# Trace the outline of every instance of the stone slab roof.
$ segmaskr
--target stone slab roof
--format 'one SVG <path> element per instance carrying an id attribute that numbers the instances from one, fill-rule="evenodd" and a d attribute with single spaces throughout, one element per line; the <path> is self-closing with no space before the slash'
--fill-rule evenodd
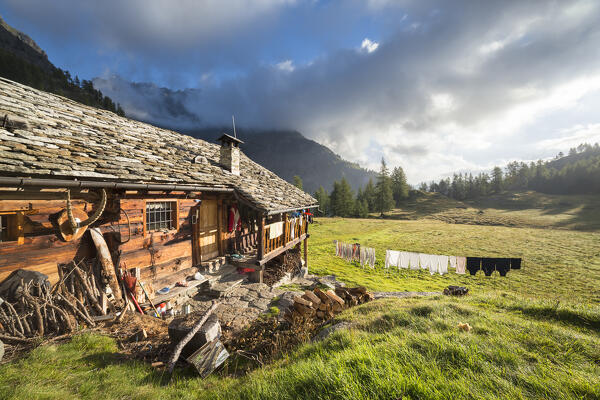
<path id="1" fill-rule="evenodd" d="M 268 211 L 283 209 L 308 207 L 317 203 L 314 198 L 253 161 L 241 152 L 240 161 L 240 176 L 236 176 L 219 166 L 220 146 L 182 134 L 118 116 L 111 112 L 86 106 L 68 99 L 0 78 L 0 176 L 88 180 L 96 180 L 112 182 L 194 185 L 235 189 L 237 193 L 260 209 Z M 8 128 L 4 118 L 7 114 L 10 121 L 18 121 Z"/>

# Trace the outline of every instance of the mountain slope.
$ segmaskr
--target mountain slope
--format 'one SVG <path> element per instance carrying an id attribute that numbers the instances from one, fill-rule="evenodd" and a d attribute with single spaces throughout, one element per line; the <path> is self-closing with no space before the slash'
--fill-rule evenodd
<path id="1" fill-rule="evenodd" d="M 95 89 L 91 81 L 84 80 L 80 82 L 78 78 L 73 79 L 68 71 L 64 71 L 54 66 L 49 60 L 45 52 L 27 35 L 15 29 L 9 25 L 0 17 L 0 76 L 42 90 L 63 96 L 87 105 L 115 112 L 120 115 L 125 114 L 119 105 L 115 105 L 111 99 Z"/>
<path id="2" fill-rule="evenodd" d="M 330 192 L 334 181 L 339 180 L 344 176 L 354 189 L 365 185 L 370 178 L 376 179 L 376 173 L 365 169 L 356 164 L 344 160 L 327 147 L 305 137 L 297 131 L 275 131 L 239 130 L 238 137 L 245 142 L 241 147 L 243 152 L 255 161 L 272 171 L 287 181 L 292 182 L 294 175 L 300 176 L 303 181 L 303 187 L 306 192 L 313 193 L 321 186 Z M 206 129 L 204 130 L 188 130 L 183 132 L 195 137 L 214 142 L 224 131 L 220 129 Z"/>

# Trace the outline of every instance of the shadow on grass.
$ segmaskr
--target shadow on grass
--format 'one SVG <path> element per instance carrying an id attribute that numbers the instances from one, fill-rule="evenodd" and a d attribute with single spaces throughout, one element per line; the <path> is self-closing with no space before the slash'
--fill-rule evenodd
<path id="1" fill-rule="evenodd" d="M 558 309 L 557 307 L 545 306 L 509 306 L 507 308 L 513 311 L 520 311 L 524 315 L 539 320 L 551 320 L 564 323 L 570 325 L 593 330 L 594 331 L 600 333 L 600 315 L 588 316 L 576 311 L 565 309 Z"/>

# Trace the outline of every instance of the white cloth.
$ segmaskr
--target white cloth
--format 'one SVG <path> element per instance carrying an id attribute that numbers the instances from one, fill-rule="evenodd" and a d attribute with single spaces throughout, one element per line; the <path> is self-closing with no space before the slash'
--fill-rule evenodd
<path id="1" fill-rule="evenodd" d="M 368 265 L 372 268 L 375 268 L 376 257 L 376 253 L 374 248 L 367 248 L 367 261 Z"/>
<path id="2" fill-rule="evenodd" d="M 449 256 L 450 269 L 451 268 L 456 268 L 456 264 L 457 258 L 456 256 Z"/>
<path id="3" fill-rule="evenodd" d="M 295 237 L 295 227 L 296 219 L 294 218 L 293 217 L 290 221 L 290 239 L 294 239 Z"/>
<path id="4" fill-rule="evenodd" d="M 431 262 L 432 261 L 430 255 L 422 253 L 419 253 L 419 260 L 421 268 L 422 269 L 426 269 L 430 270 Z"/>
<path id="5" fill-rule="evenodd" d="M 429 261 L 430 259 L 429 267 L 429 271 L 431 275 L 433 275 L 438 272 L 439 266 L 439 256 L 432 255 L 428 255 Z"/>
<path id="6" fill-rule="evenodd" d="M 401 252 L 399 251 L 390 250 L 386 250 L 386 255 L 385 266 L 386 270 L 390 266 L 399 266 L 400 260 L 400 256 Z"/>
<path id="7" fill-rule="evenodd" d="M 457 257 L 456 269 L 456 273 L 459 274 L 465 274 L 466 272 L 466 257 Z"/>
<path id="8" fill-rule="evenodd" d="M 437 257 L 438 259 L 438 272 L 441 276 L 448 273 L 448 269 L 449 257 L 444 255 L 442 255 Z"/>
<path id="9" fill-rule="evenodd" d="M 280 237 L 283 233 L 283 222 L 277 222 L 269 225 L 270 228 L 269 233 L 269 239 L 274 239 Z"/>
<path id="10" fill-rule="evenodd" d="M 419 261 L 419 253 L 410 252 L 409 255 L 409 261 L 410 269 L 413 270 L 417 270 L 420 268 Z"/>
<path id="11" fill-rule="evenodd" d="M 409 268 L 409 259 L 410 253 L 402 251 L 401 253 L 400 251 L 399 262 L 399 267 L 402 268 L 406 269 Z"/>

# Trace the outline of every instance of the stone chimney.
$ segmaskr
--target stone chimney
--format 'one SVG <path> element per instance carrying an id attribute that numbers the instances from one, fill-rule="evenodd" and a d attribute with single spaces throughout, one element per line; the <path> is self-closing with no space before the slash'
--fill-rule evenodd
<path id="1" fill-rule="evenodd" d="M 217 140 L 221 142 L 220 155 L 220 163 L 222 167 L 230 172 L 235 175 L 240 175 L 240 152 L 239 145 L 244 143 L 242 141 L 236 138 L 226 134 L 224 134 Z"/>

